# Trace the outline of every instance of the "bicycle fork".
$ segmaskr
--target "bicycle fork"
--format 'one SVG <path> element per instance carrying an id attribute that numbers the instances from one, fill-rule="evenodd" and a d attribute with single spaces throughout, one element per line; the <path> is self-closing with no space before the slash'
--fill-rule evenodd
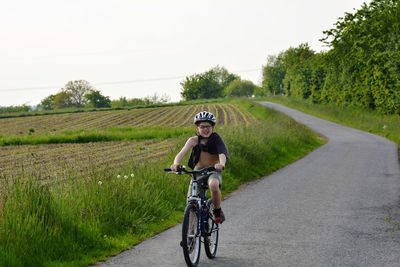
<path id="1" fill-rule="evenodd" d="M 201 203 L 205 201 L 200 198 L 195 197 L 191 197 L 190 199 L 189 197 L 189 203 L 194 206 L 197 211 L 197 217 L 198 215 L 197 224 L 197 233 L 201 236 L 206 236 L 208 232 L 208 223 L 209 215 L 208 213 L 209 211 L 206 203 Z"/>

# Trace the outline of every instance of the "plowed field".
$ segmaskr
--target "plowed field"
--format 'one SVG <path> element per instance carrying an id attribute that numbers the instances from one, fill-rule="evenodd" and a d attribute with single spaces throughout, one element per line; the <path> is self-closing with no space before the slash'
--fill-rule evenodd
<path id="1" fill-rule="evenodd" d="M 118 127 L 137 126 L 141 127 L 152 126 L 165 126 L 172 127 L 189 126 L 193 123 L 192 118 L 198 112 L 205 110 L 213 112 L 217 117 L 219 126 L 229 123 L 234 125 L 245 124 L 255 121 L 254 117 L 250 114 L 241 110 L 238 106 L 231 104 L 206 104 L 204 105 L 181 106 L 154 108 L 147 108 L 127 110 L 103 111 L 60 114 L 0 119 L 0 135 L 26 135 L 33 131 L 33 134 L 42 134 L 60 132 L 67 130 L 92 129 L 104 129 L 114 127 Z"/>
<path id="2" fill-rule="evenodd" d="M 0 178 L 17 177 L 21 176 L 34 177 L 48 181 L 60 180 L 73 176 L 83 177 L 90 174 L 93 169 L 100 170 L 104 168 L 116 170 L 116 176 L 120 166 L 133 161 L 144 161 L 167 154 L 170 149 L 176 146 L 177 141 L 173 139 L 168 140 L 101 142 L 78 144 L 56 144 L 36 145 L 6 146 L 0 147 Z M 244 111 L 234 104 L 212 104 L 137 109 L 118 111 L 103 111 L 61 114 L 14 118 L 0 119 L 0 135 L 26 135 L 30 133 L 35 135 L 56 133 L 68 130 L 93 129 L 106 129 L 112 127 L 125 127 L 134 126 L 138 127 L 159 126 L 176 127 L 189 126 L 193 124 L 192 118 L 197 112 L 205 110 L 213 112 L 217 117 L 219 126 L 228 125 L 246 125 L 257 120 L 249 113 Z"/>

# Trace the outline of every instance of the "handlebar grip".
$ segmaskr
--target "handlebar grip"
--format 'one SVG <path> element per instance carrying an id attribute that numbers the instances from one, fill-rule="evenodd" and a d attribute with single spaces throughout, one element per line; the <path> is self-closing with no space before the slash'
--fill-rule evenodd
<path id="1" fill-rule="evenodd" d="M 164 168 L 164 171 L 167 172 L 171 172 L 172 171 L 171 168 Z"/>

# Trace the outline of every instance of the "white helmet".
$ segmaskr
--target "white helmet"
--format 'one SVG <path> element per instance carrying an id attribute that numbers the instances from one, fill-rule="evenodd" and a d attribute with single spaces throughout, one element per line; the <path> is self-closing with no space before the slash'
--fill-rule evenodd
<path id="1" fill-rule="evenodd" d="M 216 123 L 216 117 L 211 112 L 203 111 L 198 113 L 197 113 L 194 118 L 194 124 L 196 124 L 200 122 L 209 122 L 213 125 L 217 124 Z"/>

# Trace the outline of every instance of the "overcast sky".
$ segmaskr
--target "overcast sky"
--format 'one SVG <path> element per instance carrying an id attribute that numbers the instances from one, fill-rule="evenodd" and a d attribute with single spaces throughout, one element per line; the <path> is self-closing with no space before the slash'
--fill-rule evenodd
<path id="1" fill-rule="evenodd" d="M 364 1 L 360 0 L 249 0 L 245 1 L 223 0 L 164 0 L 117 0 L 113 1 L 97 0 L 5 0 L 1 2 L 0 17 L 0 106 L 19 105 L 23 104 L 34 105 L 47 96 L 58 92 L 70 80 L 87 80 L 105 95 L 115 100 L 121 96 L 141 98 L 155 93 L 169 95 L 174 102 L 180 100 L 181 82 L 185 76 L 203 72 L 217 65 L 223 66 L 230 71 L 256 83 L 261 82 L 261 69 L 269 55 L 275 55 L 282 51 L 306 42 L 316 51 L 326 50 L 318 40 L 323 36 L 322 31 L 332 28 L 339 17 L 360 7 Z"/>

